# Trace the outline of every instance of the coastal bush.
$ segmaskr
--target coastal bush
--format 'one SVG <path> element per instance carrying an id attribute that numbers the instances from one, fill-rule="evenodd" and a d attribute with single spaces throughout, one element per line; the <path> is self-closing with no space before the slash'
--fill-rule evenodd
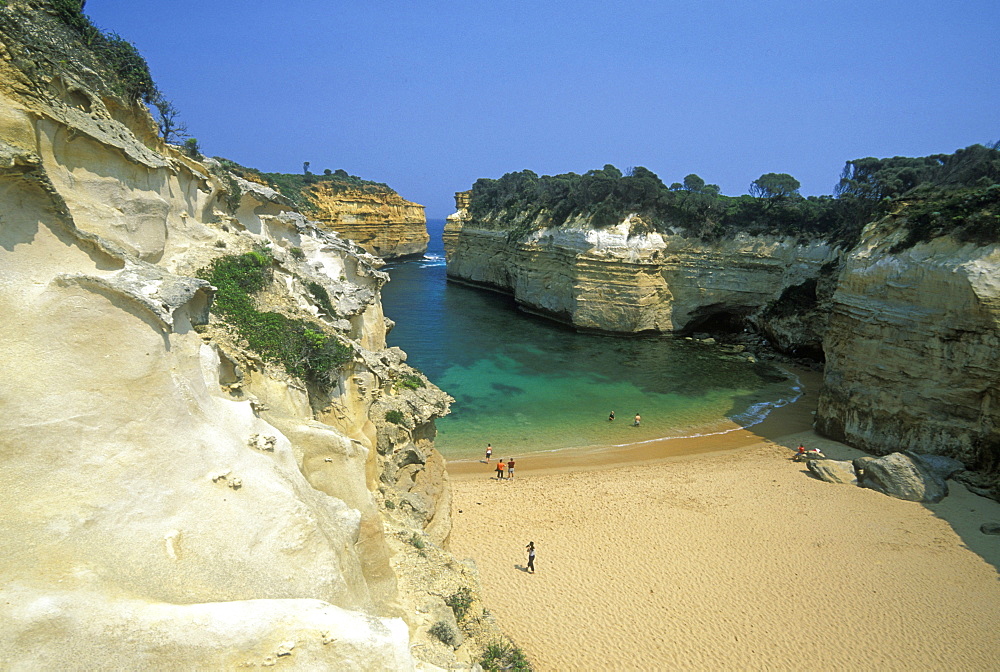
<path id="1" fill-rule="evenodd" d="M 201 155 L 201 148 L 196 138 L 190 137 L 185 140 L 185 141 L 182 147 L 184 153 L 191 158 L 198 159 Z"/>
<path id="2" fill-rule="evenodd" d="M 517 672 L 530 672 L 532 668 L 523 651 L 518 647 L 506 642 L 501 641 L 488 644 L 478 662 L 484 670 L 491 671 L 511 670 Z"/>
<path id="3" fill-rule="evenodd" d="M 228 326 L 247 342 L 248 347 L 265 361 L 282 365 L 287 373 L 316 385 L 325 392 L 334 386 L 339 371 L 353 356 L 353 349 L 342 343 L 334 336 L 324 333 L 321 325 L 306 320 L 291 318 L 279 313 L 259 311 L 256 306 L 255 295 L 266 287 L 273 277 L 272 258 L 266 250 L 256 250 L 245 254 L 220 257 L 198 272 L 198 276 L 215 286 L 218 290 L 211 310 Z"/>
<path id="4" fill-rule="evenodd" d="M 292 247 L 289 251 L 290 255 L 295 259 L 300 261 L 305 258 L 305 254 L 301 248 L 297 247 Z"/>
<path id="5" fill-rule="evenodd" d="M 856 242 L 864 225 L 893 210 L 901 200 L 927 197 L 968 189 L 986 189 L 1000 181 L 1000 144 L 974 145 L 951 154 L 918 158 L 860 159 L 847 162 L 834 195 L 802 197 L 797 179 L 785 173 L 765 173 L 751 184 L 750 194 L 734 197 L 721 195 L 717 185 L 706 184 L 700 176 L 691 174 L 667 187 L 654 172 L 639 166 L 623 173 L 611 165 L 582 174 L 538 175 L 529 170 L 508 173 L 497 179 L 477 179 L 470 193 L 469 210 L 480 226 L 506 232 L 509 243 L 521 240 L 537 228 L 562 226 L 566 221 L 581 217 L 598 229 L 615 225 L 631 213 L 639 215 L 641 224 L 631 233 L 680 231 L 709 240 L 739 233 L 795 237 L 802 242 L 817 238 L 850 246 Z M 967 213 L 955 218 L 920 229 L 957 227 L 969 241 L 989 240 L 993 221 L 982 217 L 970 225 Z M 945 210 L 934 210 L 947 220 Z"/>
<path id="6" fill-rule="evenodd" d="M 83 12 L 85 0 L 52 0 L 52 8 L 56 16 L 79 35 L 82 42 L 91 52 L 105 71 L 113 89 L 129 103 L 140 100 L 147 104 L 151 104 L 162 97 L 153 80 L 147 63 L 134 45 L 116 33 L 103 31 L 95 26 Z"/>
<path id="7" fill-rule="evenodd" d="M 451 608 L 457 621 L 461 622 L 468 613 L 473 601 L 473 597 L 468 587 L 462 587 L 455 593 L 445 599 L 445 603 Z"/>
<path id="8" fill-rule="evenodd" d="M 961 242 L 985 245 L 1000 242 L 1000 185 L 994 184 L 984 188 L 941 191 L 907 203 L 905 207 L 893 214 L 893 219 L 904 219 L 907 230 L 907 237 L 892 247 L 891 252 L 896 253 L 915 245 L 949 233 Z"/>
<path id="9" fill-rule="evenodd" d="M 313 281 L 307 281 L 305 285 L 316 303 L 326 314 L 332 318 L 338 317 L 338 314 L 334 308 L 327 290 L 321 285 Z"/>
<path id="10" fill-rule="evenodd" d="M 396 410 L 390 410 L 385 413 L 385 418 L 388 422 L 399 425 L 405 425 L 405 418 L 404 414 L 400 411 Z"/>
<path id="11" fill-rule="evenodd" d="M 429 629 L 429 633 L 445 644 L 453 648 L 458 647 L 458 636 L 454 629 L 447 623 L 443 621 L 438 621 Z"/>
<path id="12" fill-rule="evenodd" d="M 407 374 L 398 379 L 394 385 L 399 388 L 414 390 L 425 387 L 424 380 L 419 376 L 411 374 Z"/>
<path id="13" fill-rule="evenodd" d="M 424 549 L 425 543 L 422 537 L 415 533 L 413 533 L 409 540 L 410 544 L 419 550 L 420 549 Z"/>

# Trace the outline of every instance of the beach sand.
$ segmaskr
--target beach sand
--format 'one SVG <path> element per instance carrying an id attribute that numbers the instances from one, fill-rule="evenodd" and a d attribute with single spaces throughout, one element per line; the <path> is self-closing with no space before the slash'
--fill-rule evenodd
<path id="1" fill-rule="evenodd" d="M 926 505 L 894 499 L 870 490 L 821 482 L 790 458 L 800 441 L 836 459 L 849 459 L 863 453 L 820 437 L 810 430 L 816 379 L 800 402 L 778 410 L 762 425 L 721 435 L 616 449 L 518 455 L 515 481 L 493 480 L 493 465 L 473 461 L 449 462 L 454 495 L 451 549 L 459 558 L 474 558 L 480 570 L 486 606 L 538 670 L 768 669 L 773 670 L 1000 670 L 1000 537 L 981 534 L 982 522 L 1000 522 L 1000 503 L 973 495 L 961 485 L 950 481 L 951 494 L 940 504 Z M 536 574 L 525 572 L 527 541 L 537 545 Z M 500 446 L 493 457 L 508 457 Z"/>

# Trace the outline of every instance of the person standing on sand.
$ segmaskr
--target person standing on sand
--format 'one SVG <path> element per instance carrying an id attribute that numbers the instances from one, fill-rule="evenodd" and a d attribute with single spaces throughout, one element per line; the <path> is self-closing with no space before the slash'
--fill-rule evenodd
<path id="1" fill-rule="evenodd" d="M 514 473 L 515 461 L 513 458 L 509 458 L 507 462 L 507 466 L 508 476 L 509 480 L 514 478 Z"/>
<path id="2" fill-rule="evenodd" d="M 641 418 L 641 417 L 638 412 L 635 415 L 634 422 L 633 426 L 637 426 L 636 427 L 640 426 Z"/>
<path id="3" fill-rule="evenodd" d="M 488 443 L 486 451 L 486 463 L 489 464 L 491 458 L 492 452 L 492 448 L 491 444 Z"/>
<path id="4" fill-rule="evenodd" d="M 535 556 L 535 549 L 533 541 L 529 541 L 529 543 L 526 547 L 527 552 L 528 556 L 527 569 L 528 572 L 534 574 L 535 572 L 534 564 Z"/>
<path id="5" fill-rule="evenodd" d="M 498 480 L 503 480 L 504 476 L 504 472 L 505 464 L 501 458 L 499 458 L 496 467 L 496 472 Z"/>
<path id="6" fill-rule="evenodd" d="M 615 412 L 613 410 L 610 412 L 609 419 L 608 417 L 609 422 L 615 420 Z"/>

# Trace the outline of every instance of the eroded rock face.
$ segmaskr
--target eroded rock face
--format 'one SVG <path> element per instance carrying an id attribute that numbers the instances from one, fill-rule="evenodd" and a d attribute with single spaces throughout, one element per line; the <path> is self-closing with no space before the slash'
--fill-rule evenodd
<path id="1" fill-rule="evenodd" d="M 230 668 L 281 663 L 302 668 L 409 669 L 417 663 L 410 654 L 411 636 L 423 620 L 403 610 L 383 526 L 383 474 L 396 451 L 415 447 L 409 491 L 421 494 L 406 522 L 442 541 L 447 537 L 448 489 L 433 442 L 433 418 L 447 412 L 450 398 L 423 379 L 419 401 L 393 384 L 409 370 L 399 352 L 386 349 L 379 290 L 386 279 L 379 260 L 311 223 L 265 190 L 245 185 L 238 200 L 207 164 L 191 160 L 157 140 L 148 114 L 98 92 L 43 44 L 33 44 L 40 66 L 27 76 L 9 54 L 24 47 L 6 33 L 0 74 L 0 352 L 0 505 L 0 659 L 15 667 L 103 668 L 109 660 L 128 668 Z M 259 297 L 260 309 L 311 320 L 356 353 L 326 390 L 313 389 L 250 351 L 209 309 L 215 289 L 197 276 L 214 258 L 269 248 L 274 281 Z M 0 16 L 0 27 L 45 36 L 65 29 L 41 3 L 14 2 Z M 389 436 L 370 418 L 376 403 L 404 406 L 412 429 Z M 329 304 L 318 304 L 315 286 L 322 288 Z"/>
<path id="2" fill-rule="evenodd" d="M 877 454 L 904 449 L 955 457 L 973 469 L 995 471 L 1000 461 L 1000 309 L 1000 247 L 960 245 L 945 236 L 898 253 L 888 252 L 900 233 L 869 226 L 861 244 L 847 256 L 836 293 L 824 346 L 826 353 L 825 384 L 818 403 L 817 428 L 825 434 Z"/>
<path id="3" fill-rule="evenodd" d="M 731 329 L 779 297 L 786 288 L 816 279 L 824 265 L 836 259 L 839 250 L 824 242 L 801 244 L 792 240 L 744 236 L 708 243 L 678 234 L 632 233 L 643 228 L 638 216 L 630 216 L 617 226 L 595 230 L 587 220 L 570 220 L 559 227 L 541 229 L 515 240 L 505 231 L 492 229 L 473 220 L 465 208 L 461 209 L 447 220 L 444 236 L 449 279 L 511 293 L 522 308 L 589 330 L 629 333 Z"/>
<path id="4" fill-rule="evenodd" d="M 370 253 L 388 259 L 397 259 L 422 255 L 426 251 L 429 240 L 423 206 L 406 200 L 390 189 L 345 189 L 327 181 L 319 181 L 310 188 L 305 195 L 309 205 L 305 213 L 312 219 L 321 222 L 323 227 L 357 243 Z"/>

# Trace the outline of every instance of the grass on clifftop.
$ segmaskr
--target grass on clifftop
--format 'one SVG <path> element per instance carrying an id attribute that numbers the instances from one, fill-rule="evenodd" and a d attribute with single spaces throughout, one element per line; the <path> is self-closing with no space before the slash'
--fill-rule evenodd
<path id="1" fill-rule="evenodd" d="M 290 318 L 279 313 L 258 311 L 254 297 L 270 283 L 272 278 L 272 258 L 264 251 L 255 251 L 246 254 L 221 257 L 199 271 L 198 276 L 215 286 L 218 291 L 211 311 L 218 315 L 241 337 L 245 339 L 250 349 L 267 362 L 280 364 L 289 374 L 312 383 L 325 391 L 330 389 L 336 380 L 338 371 L 352 358 L 353 350 L 334 336 L 324 333 L 322 326 L 309 320 Z"/>

